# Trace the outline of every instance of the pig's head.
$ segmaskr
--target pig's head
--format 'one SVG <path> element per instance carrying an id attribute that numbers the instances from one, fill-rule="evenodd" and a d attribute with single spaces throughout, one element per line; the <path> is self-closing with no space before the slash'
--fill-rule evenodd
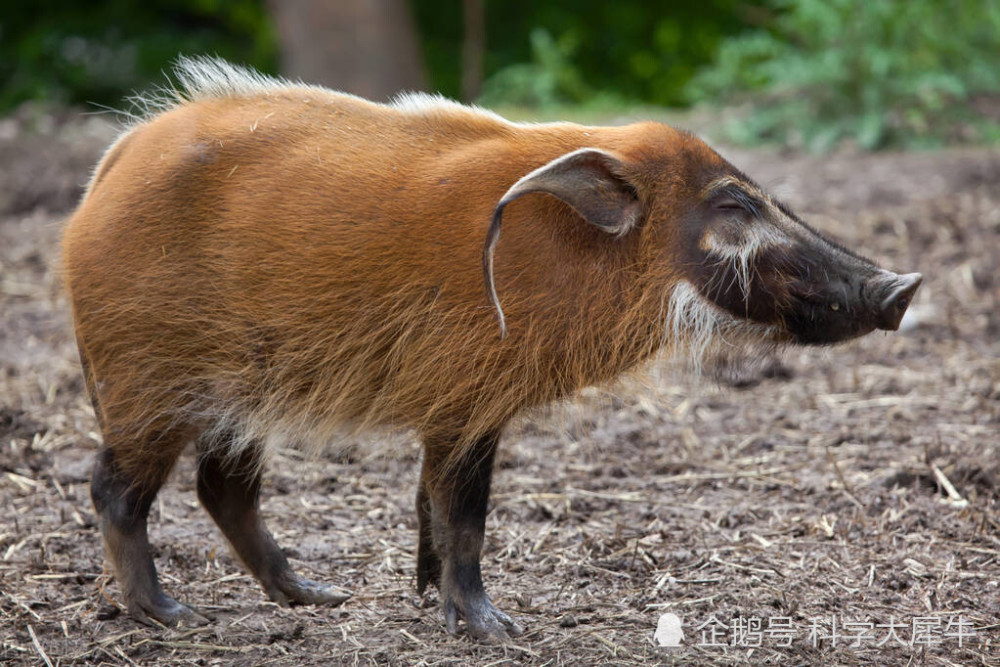
<path id="1" fill-rule="evenodd" d="M 645 150 L 630 159 L 629 152 L 586 148 L 563 155 L 525 176 L 512 187 L 498 204 L 484 254 L 487 290 L 503 325 L 503 317 L 493 284 L 492 257 L 504 205 L 524 195 L 541 192 L 561 199 L 592 225 L 608 233 L 609 244 L 635 233 L 641 237 L 635 261 L 645 265 L 649 281 L 663 286 L 665 343 L 683 348 L 697 365 L 705 358 L 744 356 L 783 344 L 835 344 L 879 329 L 896 330 L 922 279 L 919 273 L 894 274 L 823 236 L 699 140 L 682 132 L 671 135 L 669 151 Z"/>
<path id="2" fill-rule="evenodd" d="M 821 235 L 748 179 L 731 169 L 705 183 L 689 213 L 680 220 L 680 244 L 684 279 L 696 289 L 699 296 L 732 316 L 775 327 L 779 336 L 787 341 L 802 344 L 831 344 L 857 337 L 878 329 L 895 330 L 921 281 L 920 273 L 900 275 L 878 268 L 875 264 Z"/>

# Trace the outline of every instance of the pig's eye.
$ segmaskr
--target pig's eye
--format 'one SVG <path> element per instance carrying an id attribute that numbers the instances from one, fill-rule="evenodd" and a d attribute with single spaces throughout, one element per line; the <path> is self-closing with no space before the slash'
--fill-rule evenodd
<path id="1" fill-rule="evenodd" d="M 746 208 L 738 201 L 732 197 L 724 197 L 715 204 L 716 209 L 727 212 L 746 212 Z"/>
<path id="2" fill-rule="evenodd" d="M 749 217 L 758 217 L 763 208 L 763 204 L 756 198 L 738 188 L 726 188 L 725 190 L 718 192 L 711 202 L 712 207 L 720 213 L 731 216 L 738 216 L 745 215 Z"/>

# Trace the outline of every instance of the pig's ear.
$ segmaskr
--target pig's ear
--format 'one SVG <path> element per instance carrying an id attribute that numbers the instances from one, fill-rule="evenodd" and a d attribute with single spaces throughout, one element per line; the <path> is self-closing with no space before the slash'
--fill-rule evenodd
<path id="1" fill-rule="evenodd" d="M 641 210 L 635 189 L 621 175 L 624 167 L 618 158 L 603 150 L 592 148 L 582 148 L 559 157 L 531 172 L 516 182 L 498 202 L 494 215 L 495 225 L 507 203 L 531 193 L 543 193 L 556 197 L 570 206 L 587 222 L 611 234 L 623 235 L 635 226 L 639 219 Z"/>
<path id="2" fill-rule="evenodd" d="M 503 336 L 506 332 L 504 316 L 497 297 L 493 274 L 493 258 L 500 231 L 503 209 L 509 203 L 527 194 L 538 193 L 548 194 L 566 203 L 590 224 L 610 234 L 622 236 L 636 226 L 641 216 L 641 207 L 635 188 L 622 177 L 623 165 L 619 159 L 606 151 L 594 148 L 582 148 L 559 157 L 531 172 L 516 182 L 498 202 L 486 239 L 483 255 L 483 266 L 487 295 L 497 314 Z"/>

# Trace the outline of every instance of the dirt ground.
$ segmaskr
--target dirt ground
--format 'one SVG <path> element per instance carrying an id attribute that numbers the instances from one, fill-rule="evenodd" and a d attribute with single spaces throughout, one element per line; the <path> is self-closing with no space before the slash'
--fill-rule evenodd
<path id="1" fill-rule="evenodd" d="M 89 468 L 101 440 L 84 391 L 58 272 L 59 230 L 113 129 L 104 118 L 26 110 L 0 123 L 0 664 L 325 665 L 330 664 L 519 665 L 747 664 L 1000 665 L 1000 152 L 981 150 L 816 157 L 760 151 L 725 151 L 734 162 L 820 227 L 893 269 L 924 272 L 925 282 L 900 333 L 874 335 L 835 349 L 791 350 L 760 374 L 720 383 L 671 370 L 651 372 L 641 384 L 585 393 L 577 401 L 530 415 L 507 433 L 497 473 L 483 561 L 487 587 L 498 605 L 528 629 L 514 644 L 483 646 L 447 634 L 434 593 L 423 599 L 414 590 L 416 444 L 404 438 L 386 455 L 306 460 L 293 451 L 281 452 L 266 479 L 265 513 L 294 565 L 303 573 L 355 592 L 339 609 L 272 605 L 233 557 L 195 497 L 192 457 L 185 458 L 152 510 L 150 534 L 166 591 L 215 617 L 209 627 L 177 630 L 139 626 L 118 610 L 119 589 L 106 568 L 89 496 Z M 680 619 L 685 638 L 679 647 L 661 647 L 653 636 L 662 613 Z"/>

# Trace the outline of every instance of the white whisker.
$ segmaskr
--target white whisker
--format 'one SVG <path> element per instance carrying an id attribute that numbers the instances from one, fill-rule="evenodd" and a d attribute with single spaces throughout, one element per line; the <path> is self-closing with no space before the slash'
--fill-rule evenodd
<path id="1" fill-rule="evenodd" d="M 665 329 L 665 347 L 676 357 L 682 358 L 697 374 L 701 374 L 706 362 L 715 364 L 721 361 L 728 363 L 735 359 L 753 359 L 773 351 L 779 341 L 779 328 L 736 317 L 716 306 L 700 295 L 695 287 L 687 281 L 682 281 L 672 290 L 667 307 Z"/>

